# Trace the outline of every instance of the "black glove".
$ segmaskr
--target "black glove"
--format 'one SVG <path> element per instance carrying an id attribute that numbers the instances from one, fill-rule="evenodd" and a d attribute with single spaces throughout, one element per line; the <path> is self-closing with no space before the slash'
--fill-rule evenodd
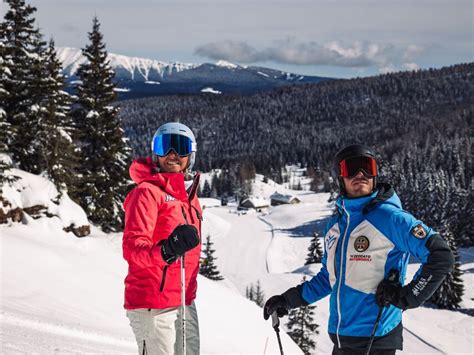
<path id="1" fill-rule="evenodd" d="M 392 304 L 398 308 L 405 310 L 407 307 L 407 303 L 405 295 L 406 291 L 399 281 L 399 271 L 393 268 L 390 272 L 388 279 L 385 279 L 380 282 L 377 288 L 375 296 L 377 305 L 380 307 L 387 307 Z"/>
<path id="2" fill-rule="evenodd" d="M 263 315 L 265 320 L 266 320 L 270 317 L 272 313 L 276 311 L 278 316 L 278 317 L 282 317 L 288 314 L 288 306 L 283 295 L 277 295 L 270 297 L 266 302 L 263 309 Z"/>
<path id="3" fill-rule="evenodd" d="M 197 229 L 191 225 L 178 225 L 173 231 L 170 235 L 161 245 L 161 254 L 164 260 L 169 264 L 173 262 L 180 256 L 184 255 L 186 252 L 195 247 L 199 244 L 199 238 Z"/>

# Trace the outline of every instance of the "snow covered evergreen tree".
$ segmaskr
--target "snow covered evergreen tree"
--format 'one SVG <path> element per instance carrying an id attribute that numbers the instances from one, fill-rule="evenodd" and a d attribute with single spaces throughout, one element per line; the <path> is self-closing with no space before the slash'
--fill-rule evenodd
<path id="1" fill-rule="evenodd" d="M 48 74 L 46 68 L 46 43 L 43 39 L 43 37 L 39 31 L 32 35 L 34 48 L 33 49 L 34 57 L 32 58 L 31 79 L 29 86 L 30 96 L 27 100 L 28 104 L 26 115 L 26 122 L 28 122 L 28 131 L 23 136 L 29 140 L 28 158 L 20 164 L 23 169 L 35 174 L 42 174 L 46 169 L 46 156 L 49 128 L 45 119 L 46 107 L 46 103 L 49 97 L 50 93 L 48 89 Z"/>
<path id="2" fill-rule="evenodd" d="M 211 241 L 209 234 L 206 238 L 205 246 L 202 252 L 203 256 L 201 260 L 199 273 L 205 277 L 212 280 L 219 281 L 224 279 L 220 274 L 215 263 L 216 258 L 214 257 L 215 249 L 212 248 L 213 243 Z"/>
<path id="3" fill-rule="evenodd" d="M 319 234 L 315 231 L 311 240 L 310 245 L 308 248 L 309 253 L 307 255 L 306 262 L 305 260 L 305 265 L 316 263 L 321 263 L 323 257 L 323 253 L 319 238 Z"/>
<path id="4" fill-rule="evenodd" d="M 259 279 L 256 284 L 255 286 L 252 282 L 252 284 L 246 288 L 246 298 L 256 303 L 258 306 L 263 307 L 265 298 L 264 293 L 261 287 Z"/>
<path id="5" fill-rule="evenodd" d="M 207 180 L 205 180 L 202 190 L 202 192 L 200 196 L 203 197 L 209 198 L 211 195 L 211 188 Z"/>
<path id="6" fill-rule="evenodd" d="M 25 4 L 25 0 L 4 0 L 9 8 L 0 24 L 0 40 L 2 44 L 4 74 L 6 69 L 8 75 L 1 75 L 2 87 L 8 93 L 8 97 L 2 104 L 6 119 L 11 128 L 9 132 L 9 147 L 13 160 L 18 163 L 20 168 L 32 172 L 37 172 L 36 165 L 33 157 L 35 153 L 33 143 L 35 136 L 34 129 L 36 125 L 38 107 L 36 100 L 38 96 L 34 90 L 35 70 L 38 70 L 41 62 L 41 36 L 38 29 L 33 28 L 35 20 L 32 16 L 37 8 Z"/>
<path id="7" fill-rule="evenodd" d="M 0 195 L 2 190 L 1 186 L 6 180 L 4 172 L 12 167 L 11 160 L 9 153 L 9 147 L 12 134 L 11 129 L 11 124 L 7 121 L 6 113 L 4 108 L 6 101 L 9 97 L 9 93 L 6 89 L 4 83 L 8 80 L 10 80 L 10 71 L 6 64 L 5 46 L 2 40 L 0 43 Z M 0 25 L 0 31 L 3 31 L 2 27 Z M 4 36 L 0 34 L 0 39 Z"/>
<path id="8" fill-rule="evenodd" d="M 296 343 L 305 354 L 314 354 L 316 346 L 316 342 L 314 340 L 314 336 L 320 332 L 316 329 L 320 326 L 314 323 L 314 310 L 316 306 L 309 305 L 290 310 L 288 316 L 287 329 L 287 333 Z M 304 276 L 302 282 L 305 282 L 306 278 Z"/>
<path id="9" fill-rule="evenodd" d="M 255 303 L 261 307 L 263 307 L 265 302 L 264 303 L 265 299 L 264 293 L 261 287 L 260 281 L 258 279 L 256 285 L 254 294 L 255 300 L 254 298 Z"/>
<path id="10" fill-rule="evenodd" d="M 252 301 L 254 301 L 254 287 L 252 283 L 251 285 L 246 287 L 246 298 Z"/>
<path id="11" fill-rule="evenodd" d="M 75 174 L 78 164 L 78 154 L 72 138 L 75 136 L 75 130 L 70 112 L 72 100 L 69 94 L 64 91 L 64 77 L 61 73 L 61 64 L 57 57 L 53 40 L 51 40 L 45 54 L 45 72 L 47 80 L 45 91 L 44 111 L 42 115 L 42 121 L 37 135 L 39 150 L 41 154 L 41 159 L 44 164 L 44 170 L 49 179 L 54 182 L 60 192 L 66 188 L 70 191 L 74 191 L 76 183 Z"/>
<path id="12" fill-rule="evenodd" d="M 88 33 L 90 42 L 83 50 L 83 55 L 87 58 L 87 62 L 79 67 L 77 75 L 80 79 L 80 83 L 77 87 L 77 106 L 73 115 L 78 131 L 78 139 L 81 156 L 79 171 L 79 190 L 73 194 L 75 200 L 83 207 L 91 221 L 101 226 L 104 231 L 117 231 L 123 229 L 123 213 L 122 204 L 129 188 L 128 167 L 130 160 L 130 149 L 127 144 L 118 114 L 119 108 L 112 104 L 116 97 L 113 81 L 114 73 L 110 66 L 98 19 L 94 16 L 92 31 Z"/>

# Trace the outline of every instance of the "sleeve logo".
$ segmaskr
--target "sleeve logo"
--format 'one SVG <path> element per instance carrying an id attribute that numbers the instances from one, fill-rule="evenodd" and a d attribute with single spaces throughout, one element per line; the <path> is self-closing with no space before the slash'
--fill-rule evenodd
<path id="1" fill-rule="evenodd" d="M 419 224 L 412 228 L 411 233 L 414 236 L 419 239 L 422 239 L 426 237 L 427 236 L 427 232 L 421 224 Z"/>
<path id="2" fill-rule="evenodd" d="M 369 244 L 369 239 L 365 236 L 360 236 L 356 238 L 354 242 L 354 249 L 358 252 L 362 252 L 366 251 L 369 247 L 370 243 Z"/>

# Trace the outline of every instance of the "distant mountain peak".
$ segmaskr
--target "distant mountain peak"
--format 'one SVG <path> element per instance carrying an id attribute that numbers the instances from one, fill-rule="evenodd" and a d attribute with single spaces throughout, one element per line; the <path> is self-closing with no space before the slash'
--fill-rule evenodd
<path id="1" fill-rule="evenodd" d="M 228 68 L 231 69 L 235 69 L 241 67 L 243 67 L 242 66 L 234 64 L 230 62 L 223 60 L 219 60 L 215 65 L 222 67 Z"/>
<path id="2" fill-rule="evenodd" d="M 248 94 L 283 86 L 304 83 L 316 83 L 329 79 L 320 77 L 304 76 L 263 67 L 243 66 L 219 59 L 215 64 L 206 63 L 200 64 L 174 62 L 170 63 L 147 58 L 131 57 L 108 52 L 108 58 L 111 66 L 115 73 L 115 80 L 120 98 L 124 98 L 163 95 L 212 93 L 217 94 L 227 94 L 231 93 Z M 87 59 L 82 54 L 82 49 L 67 47 L 57 47 L 56 52 L 63 66 L 63 73 L 69 83 L 75 83 L 78 79 L 76 73 L 81 64 L 86 63 Z"/>
<path id="3" fill-rule="evenodd" d="M 162 61 L 138 57 L 132 57 L 108 52 L 108 58 L 111 66 L 114 70 L 116 74 L 116 79 L 121 80 L 130 80 L 140 82 L 145 82 L 149 81 L 156 82 L 161 80 L 166 76 L 186 70 L 192 69 L 198 66 L 197 64 L 175 62 L 171 63 L 167 63 Z M 74 77 L 80 65 L 86 62 L 86 58 L 82 54 L 82 49 L 67 47 L 59 47 L 56 49 L 59 60 L 63 63 L 63 74 L 70 78 Z"/>

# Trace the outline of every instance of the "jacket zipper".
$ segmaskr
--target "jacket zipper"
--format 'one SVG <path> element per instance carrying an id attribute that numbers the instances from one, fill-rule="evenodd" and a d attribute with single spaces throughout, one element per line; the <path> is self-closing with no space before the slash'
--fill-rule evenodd
<path id="1" fill-rule="evenodd" d="M 181 205 L 182 214 L 183 214 L 185 220 L 187 225 L 189 225 L 189 223 L 186 213 L 185 209 L 183 205 Z"/>
<path id="2" fill-rule="evenodd" d="M 345 240 L 350 223 L 350 216 L 344 206 L 344 202 L 343 201 L 342 206 L 344 212 L 347 216 L 347 222 L 342 241 L 340 260 L 339 281 L 337 295 L 337 303 L 338 319 L 338 323 L 336 333 L 338 343 L 338 347 L 341 348 L 341 344 L 339 335 L 339 331 L 341 322 L 341 316 L 340 295 L 340 291 L 342 282 L 343 264 L 344 254 L 345 256 L 344 250 Z M 337 245 L 336 247 L 336 253 L 337 251 Z"/>
<path id="3" fill-rule="evenodd" d="M 166 277 L 168 268 L 170 266 L 166 265 L 163 270 L 163 275 L 162 280 L 160 286 L 160 292 L 162 292 L 164 288 L 165 282 Z"/>
<path id="4" fill-rule="evenodd" d="M 195 206 L 191 205 L 192 207 L 195 211 L 197 218 L 199 222 L 199 229 L 201 229 L 203 217 L 200 213 L 198 209 Z"/>
<path id="5" fill-rule="evenodd" d="M 191 207 L 195 210 L 198 220 L 202 221 L 202 216 L 198 210 L 195 206 L 193 206 Z"/>

